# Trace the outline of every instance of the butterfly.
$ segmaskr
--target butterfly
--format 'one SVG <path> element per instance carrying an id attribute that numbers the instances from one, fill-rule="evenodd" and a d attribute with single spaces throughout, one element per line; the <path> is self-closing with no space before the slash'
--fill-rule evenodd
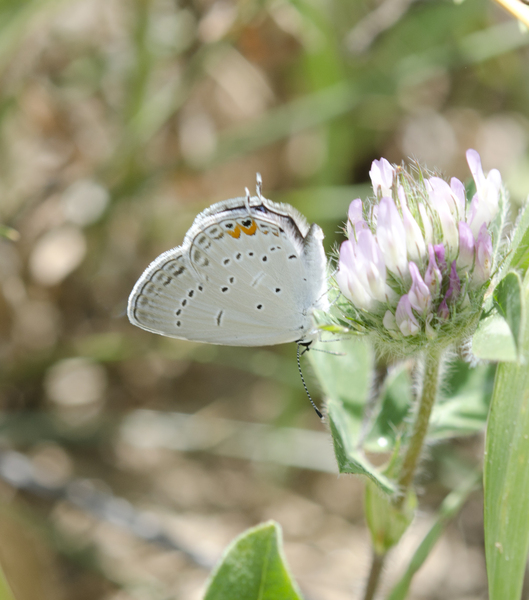
<path id="1" fill-rule="evenodd" d="M 216 203 L 198 215 L 186 235 L 182 245 L 164 252 L 151 263 L 134 286 L 128 302 L 128 316 L 131 323 L 148 331 L 171 337 L 215 344 L 242 346 L 263 346 L 295 341 L 305 345 L 317 337 L 313 315 L 313 310 L 326 310 L 326 260 L 322 242 L 324 233 L 317 224 L 309 226 L 305 218 L 290 205 L 272 202 L 261 195 L 261 183 L 258 175 L 257 196 L 246 196 Z"/>

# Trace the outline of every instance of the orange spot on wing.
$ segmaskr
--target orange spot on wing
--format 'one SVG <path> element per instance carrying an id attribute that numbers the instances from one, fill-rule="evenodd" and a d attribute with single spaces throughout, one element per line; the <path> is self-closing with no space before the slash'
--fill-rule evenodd
<path id="1" fill-rule="evenodd" d="M 252 224 L 248 227 L 241 226 L 242 231 L 247 235 L 254 235 L 257 229 L 257 225 L 255 221 L 252 220 Z"/>
<path id="2" fill-rule="evenodd" d="M 241 233 L 241 229 L 238 223 L 233 231 L 227 230 L 226 231 L 229 235 L 236 239 L 240 238 Z"/>

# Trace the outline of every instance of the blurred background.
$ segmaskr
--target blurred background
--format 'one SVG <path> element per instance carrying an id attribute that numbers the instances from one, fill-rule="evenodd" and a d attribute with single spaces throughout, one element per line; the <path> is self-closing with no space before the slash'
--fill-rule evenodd
<path id="1" fill-rule="evenodd" d="M 358 598 L 370 561 L 369 542 L 362 515 L 362 481 L 350 476 L 337 477 L 329 437 L 308 403 L 296 370 L 294 345 L 253 349 L 227 348 L 166 339 L 132 327 L 125 316 L 127 296 L 144 268 L 163 250 L 179 245 L 197 213 L 212 203 L 254 190 L 256 171 L 262 173 L 266 197 L 290 203 L 324 229 L 329 254 L 342 239 L 341 229 L 350 200 L 366 195 L 370 162 L 382 156 L 397 164 L 410 156 L 453 177 L 469 178 L 463 152 L 471 146 L 481 153 L 485 169 L 499 168 L 515 202 L 521 203 L 529 189 L 529 38 L 509 15 L 490 1 L 395 0 L 0 0 L 0 560 L 17 600 L 199 600 L 210 569 L 228 542 L 248 527 L 271 517 L 283 525 L 287 558 L 307 600 Z M 412 599 L 474 600 L 486 597 L 480 493 L 475 494 L 446 532 L 412 586 Z M 427 529 L 456 472 L 462 475 L 480 462 L 482 440 L 479 436 L 432 447 L 422 478 L 422 510 L 387 568 L 387 588 Z M 306 362 L 308 385 L 319 403 L 318 388 Z"/>

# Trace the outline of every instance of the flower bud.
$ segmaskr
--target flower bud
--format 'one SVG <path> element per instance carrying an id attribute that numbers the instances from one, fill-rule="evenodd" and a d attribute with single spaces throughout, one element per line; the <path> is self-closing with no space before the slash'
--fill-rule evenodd
<path id="1" fill-rule="evenodd" d="M 443 244 L 438 244 L 433 246 L 434 251 L 437 263 L 442 274 L 445 274 L 447 270 L 447 265 L 445 257 L 445 248 Z"/>
<path id="2" fill-rule="evenodd" d="M 472 282 L 474 288 L 481 286 L 490 278 L 492 266 L 491 262 L 492 256 L 492 240 L 485 224 L 483 224 L 480 230 L 476 241 L 475 256 L 475 263 Z"/>
<path id="3" fill-rule="evenodd" d="M 355 251 L 357 262 L 355 267 L 360 280 L 373 298 L 382 302 L 386 302 L 386 267 L 382 253 L 376 242 L 375 237 L 368 228 L 358 234 L 358 241 Z"/>
<path id="4" fill-rule="evenodd" d="M 446 301 L 455 302 L 458 298 L 461 290 L 461 286 L 460 279 L 458 275 L 457 270 L 456 261 L 453 261 L 451 267 L 449 279 L 449 287 L 446 293 L 445 298 Z"/>
<path id="5" fill-rule="evenodd" d="M 443 234 L 444 242 L 448 249 L 450 254 L 455 256 L 458 248 L 458 232 L 454 218 L 451 211 L 451 206 L 457 214 L 458 212 L 455 201 L 452 197 L 450 187 L 444 182 L 445 186 L 437 185 L 434 180 L 434 184 L 431 189 L 430 198 L 438 214 Z M 436 178 L 431 178 L 440 182 L 443 180 L 436 180 Z"/>
<path id="6" fill-rule="evenodd" d="M 419 226 L 410 211 L 405 202 L 405 197 L 404 190 L 401 185 L 399 188 L 399 198 L 401 199 L 401 203 L 403 218 L 403 222 L 406 235 L 406 244 L 408 257 L 417 262 L 421 262 L 426 253 L 426 247 L 422 233 Z"/>
<path id="7" fill-rule="evenodd" d="M 499 195 L 501 187 L 501 174 L 495 169 L 491 170 L 486 178 L 484 175 L 479 154 L 474 150 L 468 150 L 466 154 L 468 164 L 474 179 L 477 191 L 473 198 L 470 206 L 468 222 L 475 237 L 477 237 L 483 224 L 488 226 L 496 216 L 499 206 Z"/>
<path id="8" fill-rule="evenodd" d="M 429 180 L 433 193 L 438 199 L 441 202 L 447 206 L 454 220 L 458 220 L 463 217 L 466 200 L 463 193 L 463 199 L 461 199 L 460 192 L 456 183 L 455 186 L 458 193 L 457 195 L 451 186 L 447 182 L 440 178 L 436 177 L 429 178 Z M 454 181 L 460 183 L 455 177 L 452 181 Z"/>
<path id="9" fill-rule="evenodd" d="M 373 189 L 376 195 L 380 192 L 383 197 L 385 196 L 390 197 L 392 196 L 392 188 L 395 174 L 395 170 L 387 160 L 383 158 L 379 160 L 374 160 L 369 174 L 372 182 Z"/>
<path id="10" fill-rule="evenodd" d="M 355 304 L 358 308 L 368 310 L 373 307 L 374 301 L 366 288 L 359 279 L 355 271 L 355 266 L 356 260 L 353 242 L 349 240 L 342 243 L 340 249 L 340 253 L 338 271 L 336 275 L 336 280 L 343 295 Z"/>
<path id="11" fill-rule="evenodd" d="M 430 216 L 425 205 L 423 204 L 419 204 L 419 212 L 421 216 L 422 223 L 424 232 L 424 240 L 427 245 L 433 243 L 433 229 Z"/>
<path id="12" fill-rule="evenodd" d="M 394 202 L 391 198 L 383 197 L 380 202 L 379 206 L 377 226 L 377 240 L 383 255 L 386 265 L 393 273 L 398 274 L 402 277 L 406 275 L 408 266 L 406 242 L 406 232 L 402 220 Z"/>
<path id="13" fill-rule="evenodd" d="M 347 231 L 349 238 L 353 237 L 356 238 L 359 232 L 365 229 L 368 229 L 367 223 L 365 221 L 363 217 L 363 207 L 361 199 L 356 199 L 351 202 L 348 212 Z"/>
<path id="14" fill-rule="evenodd" d="M 434 249 L 433 245 L 429 244 L 428 248 L 429 254 L 429 263 L 425 275 L 424 279 L 425 283 L 430 291 L 432 297 L 436 297 L 439 293 L 442 281 L 442 274 L 439 268 L 438 268 Z"/>
<path id="15" fill-rule="evenodd" d="M 396 322 L 402 334 L 406 337 L 416 335 L 420 329 L 419 323 L 413 313 L 411 304 L 408 295 L 403 295 L 400 299 L 397 307 L 395 316 Z"/>
<path id="16" fill-rule="evenodd" d="M 412 285 L 408 293 L 408 297 L 411 305 L 415 310 L 421 314 L 429 311 L 431 306 L 431 295 L 428 287 L 423 280 L 417 265 L 413 262 L 409 262 L 409 270 L 412 280 Z"/>
<path id="17" fill-rule="evenodd" d="M 453 177 L 450 182 L 450 186 L 453 195 L 457 202 L 459 209 L 460 218 L 464 218 L 466 214 L 466 191 L 464 186 L 462 182 L 457 178 Z"/>
<path id="18" fill-rule="evenodd" d="M 457 267 L 463 271 L 471 269 L 474 263 L 474 237 L 470 228 L 463 220 L 458 223 L 459 235 L 459 252 L 457 260 Z"/>
<path id="19" fill-rule="evenodd" d="M 446 299 L 443 299 L 438 309 L 438 315 L 440 319 L 444 320 L 448 320 L 450 316 L 450 312 L 447 303 Z"/>

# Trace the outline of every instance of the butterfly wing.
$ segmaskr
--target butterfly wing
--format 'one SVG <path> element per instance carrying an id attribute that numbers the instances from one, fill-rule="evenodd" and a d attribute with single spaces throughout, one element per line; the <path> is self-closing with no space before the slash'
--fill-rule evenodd
<path id="1" fill-rule="evenodd" d="M 249 202 L 241 198 L 214 205 L 197 217 L 182 246 L 164 253 L 151 264 L 137 283 L 129 299 L 129 319 L 135 324 L 147 330 L 171 337 L 218 344 L 248 346 L 268 345 L 307 339 L 313 329 L 312 310 L 321 306 L 325 292 L 325 259 L 323 251 L 321 231 L 316 225 L 309 229 L 303 218 L 290 207 L 255 198 Z"/>

